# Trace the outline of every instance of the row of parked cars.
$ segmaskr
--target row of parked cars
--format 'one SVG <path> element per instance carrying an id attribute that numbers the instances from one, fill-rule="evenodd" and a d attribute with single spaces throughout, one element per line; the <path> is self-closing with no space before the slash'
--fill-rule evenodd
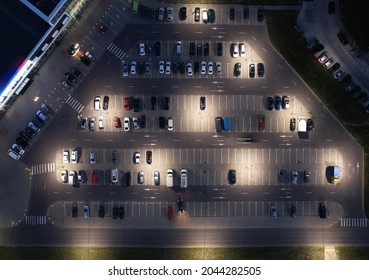
<path id="1" fill-rule="evenodd" d="M 115 219 L 124 219 L 125 215 L 125 210 L 124 206 L 113 205 L 112 210 L 112 218 Z M 98 217 L 100 218 L 104 218 L 106 214 L 106 208 L 104 204 L 100 204 L 98 210 Z M 90 216 L 90 206 L 86 203 L 83 207 L 83 217 L 85 218 L 89 218 Z M 72 206 L 72 217 L 77 219 L 78 215 L 78 206 L 75 202 Z"/>
<path id="2" fill-rule="evenodd" d="M 15 160 L 19 160 L 24 154 L 26 149 L 31 141 L 33 136 L 40 131 L 43 126 L 45 125 L 49 118 L 49 114 L 51 114 L 51 110 L 46 104 L 42 104 L 40 110 L 37 111 L 35 117 L 30 121 L 28 125 L 24 130 L 20 132 L 18 137 L 16 138 L 16 142 L 12 146 L 7 152 L 8 155 Z"/>

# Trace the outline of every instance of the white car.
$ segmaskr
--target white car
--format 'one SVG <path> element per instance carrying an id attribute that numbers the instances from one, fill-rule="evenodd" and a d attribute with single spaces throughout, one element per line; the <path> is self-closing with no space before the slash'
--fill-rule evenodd
<path id="1" fill-rule="evenodd" d="M 78 152 L 77 150 L 73 150 L 71 154 L 71 163 L 72 163 L 76 164 L 78 161 Z"/>
<path id="2" fill-rule="evenodd" d="M 168 132 L 169 131 L 173 131 L 173 125 L 174 127 L 173 120 L 172 118 L 168 118 L 167 123 Z"/>
<path id="3" fill-rule="evenodd" d="M 164 19 L 164 8 L 162 7 L 159 8 L 158 17 L 158 21 L 163 21 Z"/>
<path id="4" fill-rule="evenodd" d="M 159 61 L 159 72 L 160 74 L 164 74 L 164 61 Z"/>
<path id="5" fill-rule="evenodd" d="M 139 46 L 140 55 L 143 56 L 145 56 L 145 44 L 144 43 L 140 43 Z"/>
<path id="6" fill-rule="evenodd" d="M 100 96 L 96 96 L 94 99 L 94 110 L 96 111 L 100 111 L 101 107 L 100 103 L 101 99 L 101 98 Z"/>
<path id="7" fill-rule="evenodd" d="M 192 71 L 192 64 L 193 63 L 189 62 L 187 64 L 187 74 L 188 76 L 192 76 L 193 72 Z"/>
<path id="8" fill-rule="evenodd" d="M 103 116 L 100 116 L 99 118 L 98 125 L 99 129 L 104 129 L 104 123 Z"/>
<path id="9" fill-rule="evenodd" d="M 138 129 L 139 128 L 139 124 L 138 119 L 137 117 L 134 117 L 132 118 L 133 124 L 134 129 Z"/>
<path id="10" fill-rule="evenodd" d="M 323 52 L 318 58 L 318 62 L 322 64 L 323 63 L 328 59 L 328 55 L 327 52 Z"/>
<path id="11" fill-rule="evenodd" d="M 206 63 L 207 62 L 203 61 L 201 63 L 201 74 L 204 74 L 202 75 L 206 74 Z"/>
<path id="12" fill-rule="evenodd" d="M 65 183 L 68 181 L 68 172 L 66 170 L 62 170 L 61 173 L 61 180 L 64 184 Z"/>
<path id="13" fill-rule="evenodd" d="M 239 56 L 239 49 L 237 44 L 236 43 L 232 43 L 231 46 L 231 53 L 233 58 L 234 56 L 234 58 Z"/>
<path id="14" fill-rule="evenodd" d="M 137 62 L 133 61 L 131 63 L 131 75 L 135 75 L 136 74 Z"/>
<path id="15" fill-rule="evenodd" d="M 213 62 L 208 62 L 208 73 L 209 75 L 213 75 L 213 71 L 214 73 L 213 68 Z"/>
<path id="16" fill-rule="evenodd" d="M 329 68 L 333 63 L 335 61 L 331 58 L 327 60 L 323 65 L 325 68 Z"/>
<path id="17" fill-rule="evenodd" d="M 139 152 L 135 152 L 134 155 L 134 164 L 140 164 L 140 153 Z"/>
<path id="18" fill-rule="evenodd" d="M 169 62 L 166 62 L 165 73 L 168 75 L 172 74 L 171 73 L 171 62 L 167 61 Z"/>
<path id="19" fill-rule="evenodd" d="M 167 21 L 172 21 L 173 19 L 173 8 L 169 7 L 167 9 L 166 7 L 167 17 Z"/>
<path id="20" fill-rule="evenodd" d="M 291 180 L 292 184 L 297 185 L 298 181 L 298 172 L 296 170 L 292 170 L 291 173 Z"/>
<path id="21" fill-rule="evenodd" d="M 125 117 L 124 120 L 124 131 L 130 131 L 130 119 L 129 117 Z"/>
<path id="22" fill-rule="evenodd" d="M 245 57 L 246 54 L 245 45 L 242 43 L 239 44 L 240 55 L 241 57 Z"/>
<path id="23" fill-rule="evenodd" d="M 113 183 L 117 183 L 118 181 L 118 169 L 112 169 L 111 172 L 111 182 Z"/>
<path id="24" fill-rule="evenodd" d="M 208 13 L 207 9 L 203 9 L 202 14 L 204 24 L 205 23 L 209 22 L 208 21 Z"/>
<path id="25" fill-rule="evenodd" d="M 63 153 L 63 163 L 69 163 L 69 150 L 64 150 Z"/>
<path id="26" fill-rule="evenodd" d="M 216 68 L 217 74 L 222 74 L 222 70 L 221 63 L 220 62 L 216 62 Z"/>

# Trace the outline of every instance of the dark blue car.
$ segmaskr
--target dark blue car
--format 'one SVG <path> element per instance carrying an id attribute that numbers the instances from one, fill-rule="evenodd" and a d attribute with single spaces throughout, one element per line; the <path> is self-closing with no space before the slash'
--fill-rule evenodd
<path id="1" fill-rule="evenodd" d="M 257 69 L 258 77 L 263 77 L 264 75 L 264 65 L 262 63 L 258 63 L 257 65 Z"/>
<path id="2" fill-rule="evenodd" d="M 275 109 L 277 110 L 281 110 L 282 108 L 282 100 L 280 96 L 276 96 L 275 99 Z"/>

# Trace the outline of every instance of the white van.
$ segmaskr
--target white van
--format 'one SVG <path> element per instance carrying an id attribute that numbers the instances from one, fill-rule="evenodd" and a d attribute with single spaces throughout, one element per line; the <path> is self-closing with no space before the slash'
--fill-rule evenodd
<path id="1" fill-rule="evenodd" d="M 69 185 L 76 185 L 76 171 L 69 171 L 68 177 L 68 181 Z"/>
<path id="2" fill-rule="evenodd" d="M 167 183 L 167 187 L 173 187 L 173 171 L 172 169 L 168 169 L 167 172 L 167 181 L 166 179 Z"/>
<path id="3" fill-rule="evenodd" d="M 94 110 L 96 111 L 100 111 L 100 102 L 101 98 L 100 96 L 96 96 L 94 99 Z"/>
<path id="4" fill-rule="evenodd" d="M 19 160 L 21 156 L 14 151 L 13 149 L 9 149 L 7 153 L 8 153 L 9 156 L 15 160 Z"/>
<path id="5" fill-rule="evenodd" d="M 181 188 L 187 188 L 187 171 L 186 169 L 182 169 L 181 172 Z"/>

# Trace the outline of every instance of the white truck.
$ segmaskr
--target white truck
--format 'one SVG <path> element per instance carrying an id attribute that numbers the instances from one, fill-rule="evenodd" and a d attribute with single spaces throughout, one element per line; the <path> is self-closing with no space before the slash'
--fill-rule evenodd
<path id="1" fill-rule="evenodd" d="M 299 138 L 308 138 L 307 126 L 307 122 L 306 118 L 302 117 L 298 117 L 298 132 Z"/>

